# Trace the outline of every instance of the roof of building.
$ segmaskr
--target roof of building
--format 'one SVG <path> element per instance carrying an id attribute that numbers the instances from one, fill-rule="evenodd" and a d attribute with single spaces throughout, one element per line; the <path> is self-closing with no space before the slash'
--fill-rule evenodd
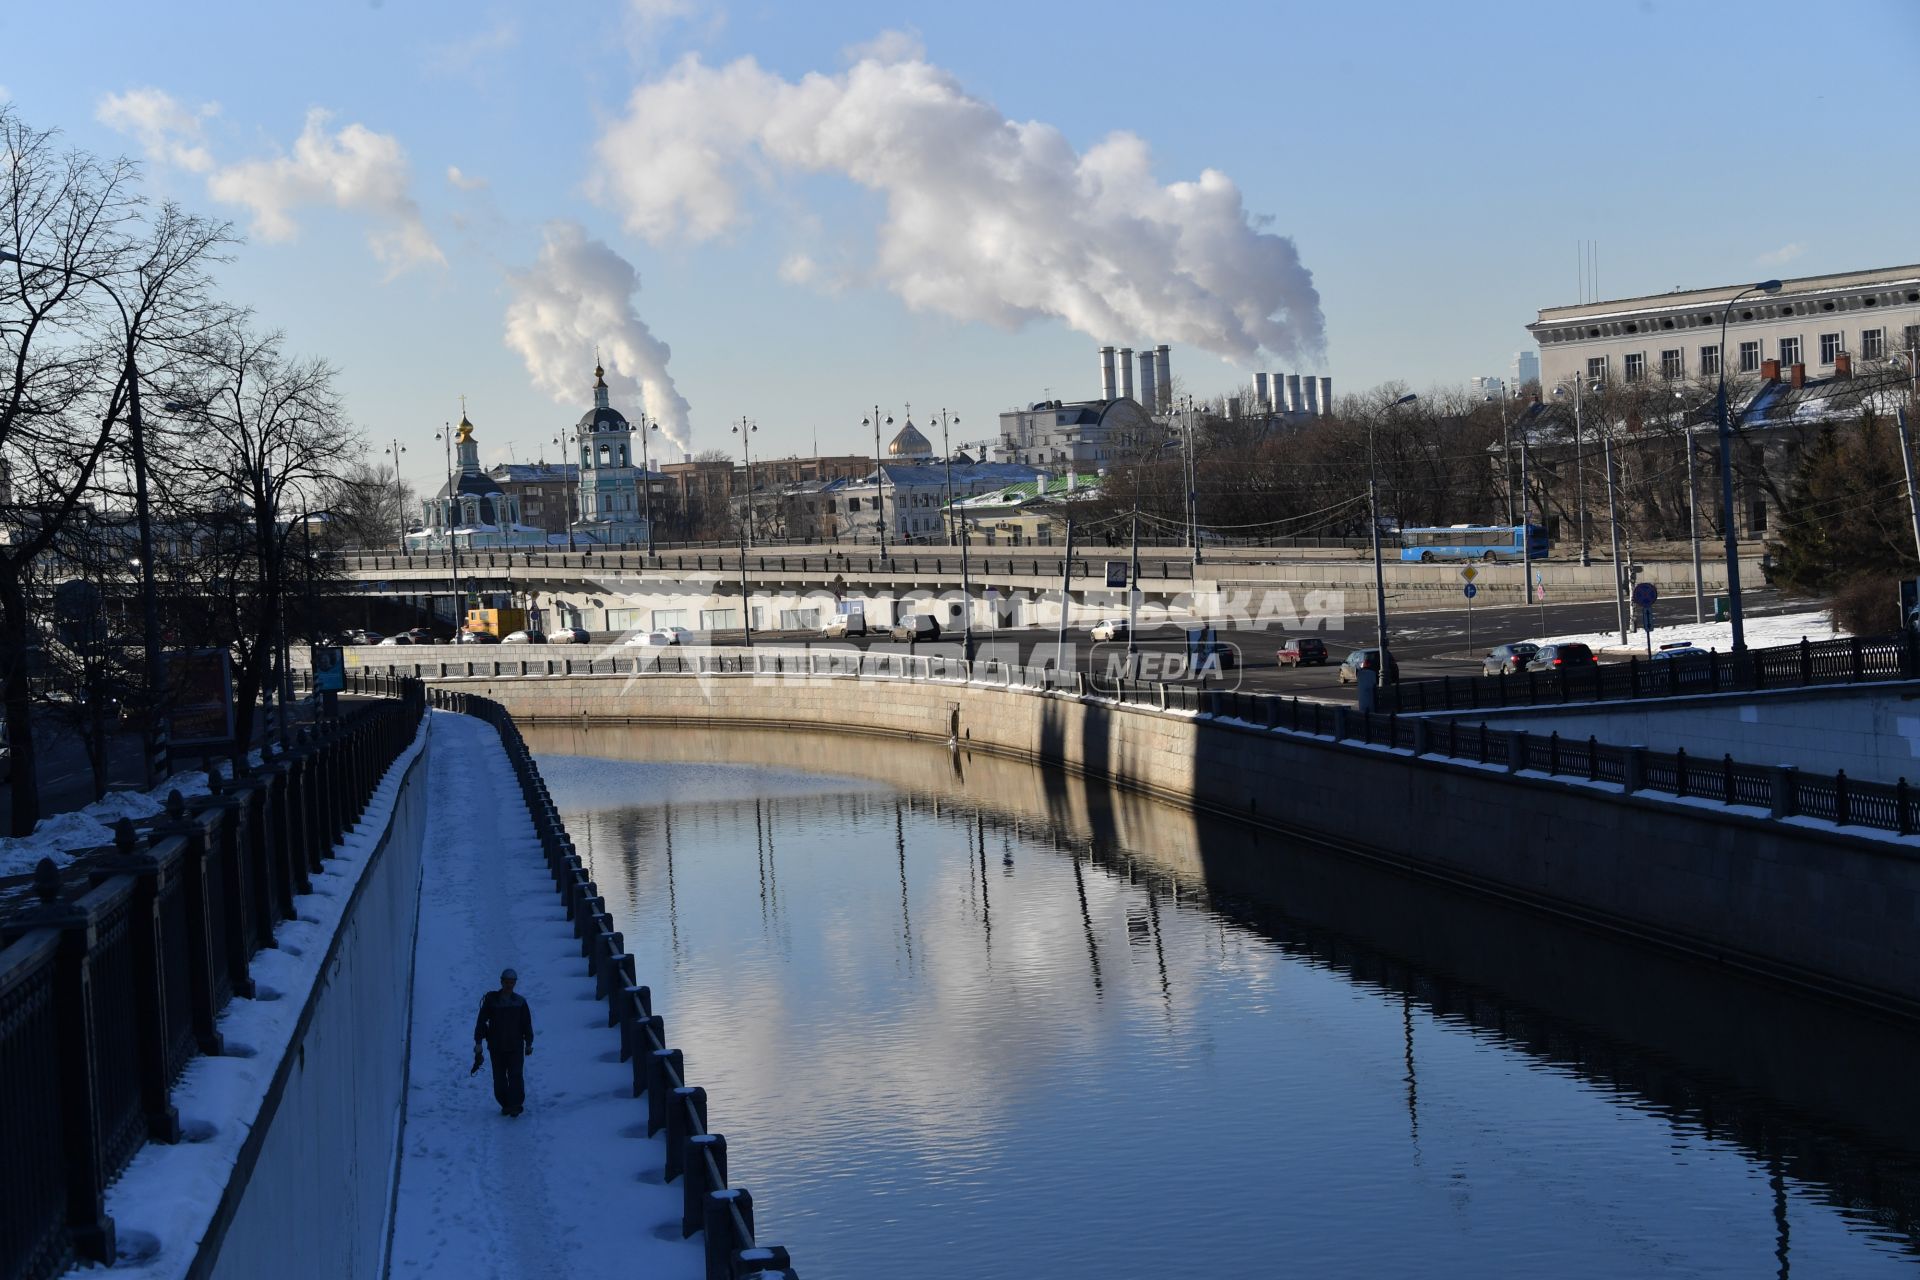
<path id="1" fill-rule="evenodd" d="M 489 469 L 489 474 L 497 480 L 520 483 L 572 479 L 578 474 L 577 464 L 536 462 L 532 464 L 508 463 L 495 465 Z"/>
<path id="2" fill-rule="evenodd" d="M 956 510 L 979 511 L 1045 504 L 1063 500 L 1079 501 L 1097 494 L 1100 481 L 1098 475 L 1076 474 L 1071 484 L 1066 476 L 1045 476 L 1043 489 L 1040 477 L 1030 477 L 977 495 L 956 500 L 954 504 Z"/>
<path id="3" fill-rule="evenodd" d="M 964 464 L 956 463 L 951 467 L 953 482 L 971 486 L 983 481 L 993 484 L 1010 484 L 1034 479 L 1035 468 L 1029 465 L 991 462 Z M 919 487 L 942 488 L 946 485 L 948 468 L 931 462 L 916 463 L 885 463 L 878 470 L 886 475 L 888 486 L 898 488 Z M 874 475 L 870 474 L 855 484 L 870 486 L 874 483 Z"/>
<path id="4" fill-rule="evenodd" d="M 932 455 L 932 444 L 908 419 L 887 447 L 888 455 L 896 457 Z"/>
<path id="5" fill-rule="evenodd" d="M 1722 306 L 1733 297 L 1749 289 L 1751 281 L 1689 290 L 1677 289 L 1668 293 L 1543 308 L 1539 312 L 1539 319 L 1530 329 L 1540 326 L 1632 314 Z M 1782 280 L 1782 289 L 1774 296 L 1814 294 L 1879 287 L 1905 286 L 1910 289 L 1920 282 L 1920 264 L 1840 273 Z"/>

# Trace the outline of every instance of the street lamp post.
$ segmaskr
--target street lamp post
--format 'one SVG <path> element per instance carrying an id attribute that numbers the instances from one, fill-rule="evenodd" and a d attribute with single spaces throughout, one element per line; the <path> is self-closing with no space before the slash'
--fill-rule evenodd
<path id="1" fill-rule="evenodd" d="M 1580 534 L 1582 567 L 1590 567 L 1591 563 L 1586 491 L 1584 485 L 1584 454 L 1582 428 L 1583 402 L 1582 389 L 1586 379 L 1576 377 L 1573 381 L 1574 417 L 1574 440 L 1576 459 L 1576 496 Z M 1555 387 L 1554 394 L 1557 398 L 1566 394 L 1566 386 Z M 1591 387 L 1596 392 L 1601 388 L 1597 380 Z"/>
<path id="2" fill-rule="evenodd" d="M 407 524 L 407 515 L 404 503 L 404 488 L 401 477 L 401 457 L 406 451 L 405 447 L 400 445 L 396 437 L 385 452 L 393 459 L 395 470 L 396 503 L 398 512 L 399 525 L 397 533 L 399 550 L 403 553 L 407 550 L 405 540 Z"/>
<path id="3" fill-rule="evenodd" d="M 1507 408 L 1507 394 L 1504 385 L 1498 395 L 1488 394 L 1485 400 L 1497 400 L 1499 404 L 1502 430 L 1502 452 L 1503 482 L 1506 510 L 1506 522 L 1511 527 L 1514 523 L 1514 498 L 1510 432 Z"/>
<path id="4" fill-rule="evenodd" d="M 960 555 L 962 586 L 963 660 L 971 661 L 973 654 L 971 631 L 971 602 L 967 526 L 962 520 L 959 524 Z M 950 441 L 950 425 L 959 422 L 959 418 L 942 408 L 938 414 L 942 429 L 942 451 L 945 456 L 949 543 L 953 542 L 955 526 L 954 498 Z M 1040 497 L 1044 500 L 1045 494 L 1041 492 Z"/>
<path id="5" fill-rule="evenodd" d="M 874 429 L 876 491 L 874 500 L 876 509 L 876 529 L 879 556 L 884 559 L 886 555 L 884 509 L 883 499 L 885 479 L 880 443 L 881 437 L 881 413 L 876 404 L 871 419 L 862 421 L 862 427 L 870 426 Z M 893 424 L 893 417 L 887 416 L 884 424 L 890 428 Z"/>
<path id="6" fill-rule="evenodd" d="M 746 481 L 745 506 L 745 545 L 750 548 L 754 545 L 753 524 L 754 487 L 750 448 L 750 436 L 757 432 L 757 423 L 752 423 L 745 416 L 730 428 L 733 434 L 740 436 L 743 454 Z"/>
<path id="7" fill-rule="evenodd" d="M 443 422 L 443 430 L 435 435 L 443 444 L 447 478 L 447 501 L 445 530 L 449 552 L 450 574 L 454 592 L 453 607 L 453 631 L 456 637 L 465 624 L 465 595 L 460 578 L 457 541 L 458 495 L 451 455 L 452 434 L 451 425 Z"/>
<path id="8" fill-rule="evenodd" d="M 1698 529 L 1698 502 L 1692 426 L 1683 405 L 1680 411 L 1682 432 L 1686 458 L 1688 498 L 1689 536 L 1693 573 L 1693 591 L 1696 610 L 1696 624 L 1704 624 L 1704 593 L 1701 554 Z M 1676 390 L 1672 395 L 1676 402 L 1684 400 L 1684 393 Z"/>
<path id="9" fill-rule="evenodd" d="M 1724 306 L 1720 330 L 1716 408 L 1721 486 L 1723 534 L 1733 650 L 1738 653 L 1746 648 L 1740 593 L 1737 532 L 1736 528 L 1731 458 L 1732 430 L 1726 386 L 1726 334 L 1731 311 L 1740 298 L 1754 292 L 1777 293 L 1782 287 L 1781 281 L 1774 279 L 1748 286 L 1731 297 Z"/>
<path id="10" fill-rule="evenodd" d="M 564 484 L 564 513 L 567 523 L 567 544 L 569 551 L 575 550 L 574 533 L 576 504 L 575 499 L 575 483 L 581 482 L 583 463 L 575 463 L 576 470 L 575 481 Z M 567 464 L 564 460 L 568 447 L 562 436 L 557 435 L 553 438 L 553 443 L 560 447 L 563 460 L 560 464 L 564 477 L 564 469 Z M 651 541 L 651 530 L 649 526 L 649 536 Z"/>
<path id="11" fill-rule="evenodd" d="M 656 556 L 653 520 L 651 506 L 651 492 L 652 488 L 649 444 L 650 432 L 659 430 L 659 421 L 650 419 L 642 412 L 641 419 L 641 439 L 643 455 L 643 463 L 641 481 L 644 495 L 643 499 L 647 538 L 647 556 Z"/>
<path id="12" fill-rule="evenodd" d="M 1389 679 L 1390 661 L 1381 545 L 1374 444 L 1371 428 L 1369 434 L 1369 470 L 1368 489 L 1373 556 L 1376 584 L 1376 621 L 1377 641 L 1380 657 L 1379 681 L 1385 682 Z M 1388 406 L 1388 411 L 1417 400 L 1417 395 L 1411 393 L 1401 397 Z"/>

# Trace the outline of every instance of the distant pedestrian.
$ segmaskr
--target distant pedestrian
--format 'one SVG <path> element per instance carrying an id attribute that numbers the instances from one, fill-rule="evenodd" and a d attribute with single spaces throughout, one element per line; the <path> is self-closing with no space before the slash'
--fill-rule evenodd
<path id="1" fill-rule="evenodd" d="M 509 967 L 500 975 L 500 988 L 484 995 L 475 1025 L 474 1038 L 477 1056 L 484 1040 L 492 1063 L 495 1096 L 505 1116 L 521 1115 L 525 1098 L 523 1058 L 532 1053 L 533 1035 L 530 1008 L 526 1000 L 516 993 L 517 973 Z"/>

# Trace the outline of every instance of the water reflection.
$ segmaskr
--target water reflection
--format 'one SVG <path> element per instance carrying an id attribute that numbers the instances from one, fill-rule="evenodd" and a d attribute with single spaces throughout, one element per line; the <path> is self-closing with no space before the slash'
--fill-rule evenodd
<path id="1" fill-rule="evenodd" d="M 1308 1275 L 1513 1274 L 1901 1274 L 1915 1270 L 1920 1110 L 1907 1083 L 1914 1033 L 1245 828 L 1209 823 L 1148 800 L 997 759 L 855 738 L 674 729 L 530 730 L 575 839 L 600 851 L 600 883 L 734 1149 L 738 1176 L 761 1196 L 767 1230 L 824 1275 L 886 1275 L 910 1257 L 933 1273 L 993 1276 L 1224 1274 L 1285 1268 Z"/>

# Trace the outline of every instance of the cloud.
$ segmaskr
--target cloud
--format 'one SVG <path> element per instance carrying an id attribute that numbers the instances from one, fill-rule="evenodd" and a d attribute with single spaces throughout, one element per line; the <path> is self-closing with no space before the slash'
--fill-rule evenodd
<path id="1" fill-rule="evenodd" d="M 469 192 L 484 189 L 489 185 L 486 178 L 468 176 L 457 166 L 449 165 L 446 171 L 447 181 L 457 189 Z"/>
<path id="2" fill-rule="evenodd" d="M 618 210 L 627 228 L 651 241 L 716 239 L 744 225 L 743 184 L 748 177 L 774 182 L 810 174 L 835 174 L 885 197 L 872 274 L 912 307 L 1009 328 L 1052 317 L 1100 341 L 1186 344 L 1247 364 L 1261 352 L 1286 358 L 1317 355 L 1325 343 L 1319 297 L 1292 241 L 1249 213 L 1237 185 L 1221 171 L 1205 170 L 1194 180 L 1163 184 L 1153 176 L 1148 144 L 1132 133 L 1114 133 L 1081 153 L 1051 124 L 1011 121 L 996 106 L 967 94 L 952 74 L 926 62 L 909 36 L 885 36 L 851 53 L 857 60 L 845 73 L 786 80 L 747 58 L 712 67 L 693 55 L 638 89 L 598 141 L 599 171 L 592 193 Z"/>
<path id="3" fill-rule="evenodd" d="M 210 175 L 207 188 L 216 199 L 251 209 L 254 232 L 267 241 L 291 241 L 297 234 L 294 212 L 304 206 L 325 205 L 370 216 L 379 224 L 368 235 L 369 246 L 391 275 L 420 264 L 445 264 L 445 257 L 425 225 L 420 208 L 411 193 L 411 173 L 405 150 L 394 136 L 375 132 L 356 122 L 329 133 L 330 112 L 316 107 L 308 112 L 304 129 L 289 154 L 222 167 Z"/>
<path id="4" fill-rule="evenodd" d="M 218 105 L 209 103 L 191 110 L 160 89 L 142 86 L 120 94 L 106 94 L 98 103 L 95 114 L 97 120 L 115 131 L 135 138 L 151 161 L 200 174 L 211 170 L 215 161 L 204 144 L 203 121 L 218 113 Z"/>
<path id="5" fill-rule="evenodd" d="M 1792 242 L 1758 256 L 1756 261 L 1763 265 L 1782 265 L 1799 257 L 1805 252 L 1806 246 L 1801 242 Z"/>
<path id="6" fill-rule="evenodd" d="M 652 334 L 633 306 L 641 281 L 632 265 L 602 241 L 590 238 L 583 227 L 571 221 L 554 221 L 545 228 L 543 248 L 533 268 L 509 277 L 513 295 L 505 315 L 505 341 L 521 357 L 536 385 L 562 403 L 581 404 L 591 386 L 589 361 L 598 345 L 616 406 L 643 407 L 679 451 L 690 451 L 690 410 L 668 370 L 671 348 Z"/>

